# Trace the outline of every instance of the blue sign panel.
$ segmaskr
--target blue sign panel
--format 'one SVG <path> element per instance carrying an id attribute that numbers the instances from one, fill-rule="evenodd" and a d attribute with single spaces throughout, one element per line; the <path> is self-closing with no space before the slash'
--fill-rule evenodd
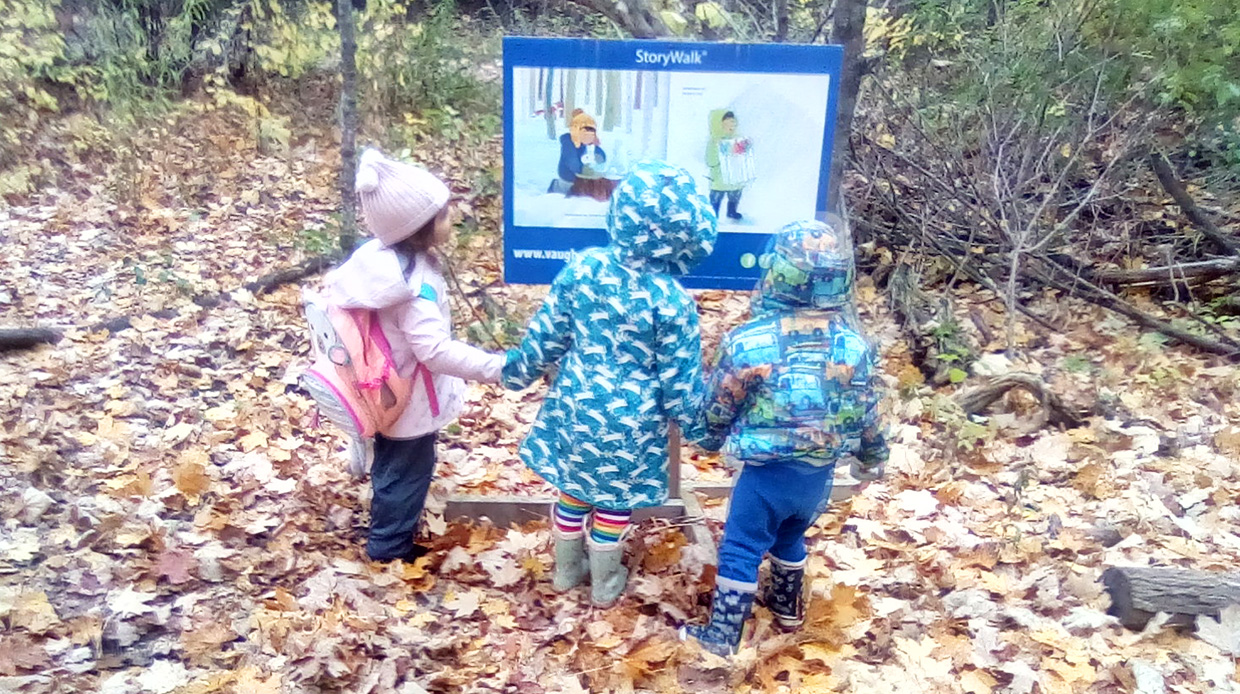
<path id="1" fill-rule="evenodd" d="M 504 39 L 505 278 L 509 283 L 549 284 L 572 251 L 608 243 L 605 219 L 610 193 L 634 163 L 646 158 L 663 159 L 690 171 L 718 211 L 720 234 L 714 253 L 681 281 L 691 288 L 751 289 L 761 272 L 758 258 L 770 233 L 789 222 L 824 217 L 842 54 L 841 46 L 734 44 L 522 38 Z"/>

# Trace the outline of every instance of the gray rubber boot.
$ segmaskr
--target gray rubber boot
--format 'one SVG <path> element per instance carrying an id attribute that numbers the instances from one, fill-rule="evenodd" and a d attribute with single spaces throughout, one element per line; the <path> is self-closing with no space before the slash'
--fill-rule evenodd
<path id="1" fill-rule="evenodd" d="M 581 584 L 590 571 L 590 564 L 585 551 L 585 541 L 584 532 L 579 532 L 568 534 L 562 533 L 557 529 L 553 529 L 554 549 L 554 561 L 553 588 L 558 592 L 565 592 Z"/>
<path id="2" fill-rule="evenodd" d="M 598 607 L 608 607 L 615 603 L 623 593 L 627 582 L 628 570 L 623 564 L 623 542 L 607 543 L 597 543 L 589 539 L 589 563 L 592 587 L 592 603 Z"/>

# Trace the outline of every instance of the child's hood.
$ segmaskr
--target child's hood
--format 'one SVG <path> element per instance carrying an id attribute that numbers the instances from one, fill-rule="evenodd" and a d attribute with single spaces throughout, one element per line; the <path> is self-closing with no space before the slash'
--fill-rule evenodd
<path id="1" fill-rule="evenodd" d="M 648 160 L 638 163 L 613 193 L 607 217 L 607 224 L 614 248 L 622 261 L 634 268 L 677 275 L 684 274 L 712 252 L 717 235 L 715 214 L 708 200 L 697 191 L 695 179 L 685 170 L 661 161 Z"/>
<path id="2" fill-rule="evenodd" d="M 767 245 L 763 258 L 768 264 L 753 299 L 753 314 L 780 310 L 806 308 L 824 310 L 842 309 L 852 304 L 852 288 L 855 269 L 852 247 L 842 222 L 831 224 L 815 221 L 789 223 L 773 235 Z"/>
<path id="3" fill-rule="evenodd" d="M 711 138 L 714 142 L 729 136 L 723 131 L 723 124 L 724 116 L 730 111 L 727 109 L 718 109 L 710 111 L 709 120 Z"/>
<path id="4" fill-rule="evenodd" d="M 380 309 L 402 303 L 411 299 L 411 291 L 398 254 L 377 240 L 371 240 L 359 247 L 344 264 L 329 273 L 326 278 L 326 297 L 329 302 L 348 308 Z"/>

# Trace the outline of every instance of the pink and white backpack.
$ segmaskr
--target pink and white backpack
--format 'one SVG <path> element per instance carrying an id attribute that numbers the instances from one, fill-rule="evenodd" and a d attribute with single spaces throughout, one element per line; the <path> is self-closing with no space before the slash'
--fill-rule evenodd
<path id="1" fill-rule="evenodd" d="M 307 291 L 303 294 L 306 317 L 312 332 L 311 340 L 314 362 L 301 377 L 301 384 L 314 400 L 320 413 L 342 430 L 350 439 L 349 471 L 358 477 L 369 471 L 373 458 L 373 436 L 383 433 L 397 421 L 409 403 L 416 381 L 421 379 L 426 387 L 432 416 L 438 416 L 439 409 L 430 371 L 419 362 L 410 378 L 397 374 L 390 344 L 380 326 L 377 312 L 371 309 L 345 308 L 329 304 L 315 293 Z"/>

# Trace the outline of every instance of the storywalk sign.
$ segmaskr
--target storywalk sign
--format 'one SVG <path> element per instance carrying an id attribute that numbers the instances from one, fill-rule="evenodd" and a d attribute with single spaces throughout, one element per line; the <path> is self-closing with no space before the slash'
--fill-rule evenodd
<path id="1" fill-rule="evenodd" d="M 505 278 L 509 283 L 549 284 L 572 251 L 608 243 L 605 219 L 611 192 L 634 164 L 646 158 L 662 159 L 690 171 L 719 214 L 719 234 L 714 253 L 681 281 L 689 288 L 751 289 L 761 273 L 759 256 L 769 235 L 787 222 L 824 217 L 843 49 L 838 46 L 703 43 L 520 38 L 504 39 Z"/>

